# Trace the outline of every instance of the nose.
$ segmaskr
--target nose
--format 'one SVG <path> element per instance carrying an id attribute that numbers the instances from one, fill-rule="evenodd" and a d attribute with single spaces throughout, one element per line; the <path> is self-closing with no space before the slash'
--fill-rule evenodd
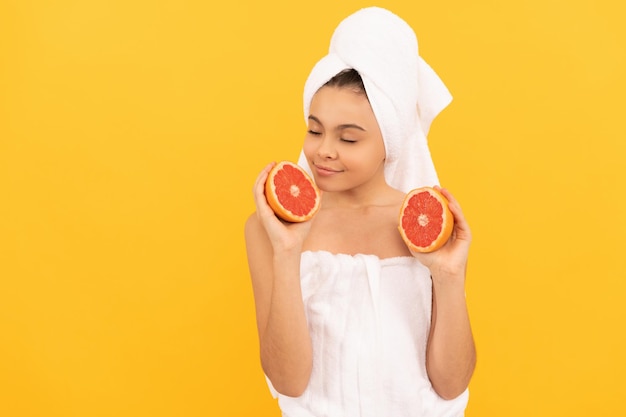
<path id="1" fill-rule="evenodd" d="M 333 143 L 332 138 L 325 136 L 320 142 L 317 150 L 317 154 L 320 158 L 327 159 L 333 159 L 337 157 L 336 150 Z"/>

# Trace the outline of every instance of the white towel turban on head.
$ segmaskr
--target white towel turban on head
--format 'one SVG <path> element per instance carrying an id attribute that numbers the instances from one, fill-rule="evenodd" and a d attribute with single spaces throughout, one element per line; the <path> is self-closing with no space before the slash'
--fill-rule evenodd
<path id="1" fill-rule="evenodd" d="M 426 138 L 432 120 L 453 100 L 446 87 L 429 65 L 419 56 L 417 40 L 413 29 L 402 19 L 388 10 L 376 7 L 370 7 L 358 11 L 344 19 L 335 30 L 331 39 L 329 53 L 314 66 L 305 84 L 304 93 L 304 117 L 308 119 L 311 101 L 315 93 L 329 80 L 344 69 L 353 68 L 362 77 L 368 98 L 382 133 L 386 152 L 385 177 L 388 184 L 404 192 L 421 186 L 438 184 L 438 178 L 429 151 Z M 302 152 L 298 163 L 310 172 L 310 167 Z"/>

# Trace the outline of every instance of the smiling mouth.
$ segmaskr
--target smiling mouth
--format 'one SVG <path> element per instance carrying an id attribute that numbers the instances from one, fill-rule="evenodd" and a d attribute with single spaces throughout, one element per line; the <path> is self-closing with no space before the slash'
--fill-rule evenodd
<path id="1" fill-rule="evenodd" d="M 319 165 L 314 165 L 316 169 L 317 169 L 324 172 L 333 173 L 342 172 L 339 170 L 337 170 Z"/>

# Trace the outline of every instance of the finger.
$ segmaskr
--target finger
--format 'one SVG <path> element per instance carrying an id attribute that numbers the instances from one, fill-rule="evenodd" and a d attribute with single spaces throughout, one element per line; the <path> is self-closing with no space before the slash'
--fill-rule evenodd
<path id="1" fill-rule="evenodd" d="M 275 164 L 275 162 L 272 162 L 265 167 L 258 175 L 253 189 L 253 193 L 256 207 L 257 207 L 257 212 L 261 215 L 266 215 L 273 214 L 273 212 L 267 203 L 265 195 L 265 183 L 268 177 L 268 174 Z"/>
<path id="2" fill-rule="evenodd" d="M 460 221 L 465 222 L 465 218 L 459 203 L 450 192 L 450 191 L 444 188 L 439 188 L 439 190 L 444 196 L 448 201 L 448 206 L 452 212 L 456 220 Z"/>
<path id="3" fill-rule="evenodd" d="M 272 167 L 276 164 L 275 162 L 271 162 L 263 168 L 263 169 L 258 175 L 255 181 L 255 183 L 253 187 L 253 193 L 257 194 L 256 193 L 256 192 L 260 185 L 264 185 L 270 171 Z"/>
<path id="4" fill-rule="evenodd" d="M 448 201 L 448 206 L 453 215 L 455 219 L 455 225 L 454 229 L 455 233 L 455 238 L 466 240 L 471 240 L 471 231 L 468 223 L 466 219 L 459 203 L 454 197 L 450 191 L 444 188 L 440 188 L 439 191 L 445 196 Z"/>

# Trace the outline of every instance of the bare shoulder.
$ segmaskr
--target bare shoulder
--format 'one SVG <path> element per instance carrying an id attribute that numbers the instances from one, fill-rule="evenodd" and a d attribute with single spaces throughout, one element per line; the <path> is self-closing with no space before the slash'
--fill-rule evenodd
<path id="1" fill-rule="evenodd" d="M 249 264 L 254 263 L 272 254 L 271 244 L 264 228 L 260 220 L 255 212 L 250 215 L 245 222 L 244 233 Z M 270 257 L 266 259 L 272 259 Z"/>
<path id="2" fill-rule="evenodd" d="M 244 233 L 246 241 L 250 238 L 254 238 L 262 228 L 261 224 L 255 211 L 249 215 L 245 223 L 244 228 Z"/>

